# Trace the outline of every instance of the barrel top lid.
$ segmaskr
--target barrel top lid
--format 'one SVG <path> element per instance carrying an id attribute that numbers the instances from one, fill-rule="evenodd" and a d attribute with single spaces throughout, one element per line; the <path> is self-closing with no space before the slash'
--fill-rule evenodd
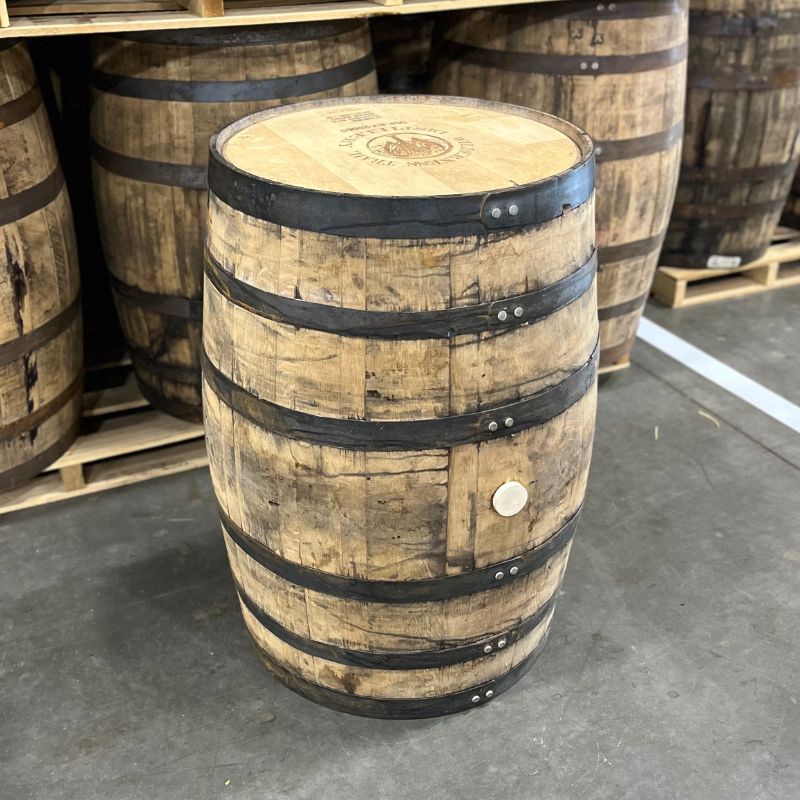
<path id="1" fill-rule="evenodd" d="M 218 142 L 219 156 L 232 167 L 268 181 L 321 192 L 367 196 L 426 197 L 488 192 L 537 182 L 565 172 L 584 158 L 579 142 L 553 118 L 512 107 L 451 98 L 404 97 L 304 104 L 248 117 L 225 130 Z"/>

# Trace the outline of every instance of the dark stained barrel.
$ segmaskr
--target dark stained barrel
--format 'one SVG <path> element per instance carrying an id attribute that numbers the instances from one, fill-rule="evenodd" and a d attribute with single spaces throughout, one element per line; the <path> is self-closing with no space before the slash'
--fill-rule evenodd
<path id="1" fill-rule="evenodd" d="M 212 143 L 204 321 L 204 409 L 212 478 L 245 622 L 264 663 L 287 685 L 313 700 L 350 713 L 397 718 L 436 716 L 483 704 L 513 684 L 531 667 L 544 644 L 584 497 L 594 428 L 598 342 L 595 285 L 593 158 L 588 137 L 563 120 L 526 109 L 468 99 L 395 96 L 314 102 L 256 114 L 224 129 Z"/>
<path id="2" fill-rule="evenodd" d="M 456 94 L 514 103 L 549 112 L 583 127 L 596 143 L 597 169 L 598 301 L 601 337 L 601 367 L 627 363 L 658 260 L 671 209 L 677 180 L 683 125 L 687 29 L 687 0 L 620 0 L 615 3 L 582 2 L 578 0 L 458 12 L 443 18 L 437 40 L 432 90 L 441 94 Z"/>
<path id="3" fill-rule="evenodd" d="M 800 156 L 800 0 L 767 0 L 755 3 L 744 0 L 692 0 L 685 137 L 679 187 L 661 262 L 678 267 L 735 267 L 761 257 L 769 246 L 787 197 Z"/>
<path id="4" fill-rule="evenodd" d="M 0 45 L 0 245 L 0 457 L 0 489 L 7 489 L 41 472 L 69 447 L 76 435 L 81 410 L 82 366 L 81 323 L 77 253 L 69 200 L 46 112 L 26 46 L 20 40 L 1 40 Z"/>
<path id="5" fill-rule="evenodd" d="M 94 60 L 94 103 L 92 122 L 95 195 L 104 247 L 113 280 L 116 302 L 142 393 L 158 408 L 182 418 L 201 419 L 200 368 L 202 292 L 202 248 L 207 200 L 206 171 L 209 137 L 231 120 L 258 110 L 303 99 L 372 93 L 377 88 L 367 22 L 346 21 L 304 25 L 270 25 L 256 28 L 129 33 L 97 38 Z"/>

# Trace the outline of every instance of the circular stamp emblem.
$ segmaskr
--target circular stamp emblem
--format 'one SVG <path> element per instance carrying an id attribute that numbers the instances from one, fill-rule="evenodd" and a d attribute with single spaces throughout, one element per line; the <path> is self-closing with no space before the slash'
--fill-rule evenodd
<path id="1" fill-rule="evenodd" d="M 437 158 L 448 155 L 455 148 L 452 143 L 441 137 L 426 132 L 410 131 L 383 134 L 372 138 L 366 142 L 367 149 L 376 156 L 393 159 L 424 159 Z"/>

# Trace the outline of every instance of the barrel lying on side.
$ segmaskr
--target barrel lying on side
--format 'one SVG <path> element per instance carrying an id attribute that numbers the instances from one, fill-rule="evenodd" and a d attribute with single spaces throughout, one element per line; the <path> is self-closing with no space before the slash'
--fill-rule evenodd
<path id="1" fill-rule="evenodd" d="M 686 0 L 621 0 L 615 3 L 559 2 L 454 13 L 443 18 L 434 61 L 433 92 L 469 96 L 515 103 L 555 114 L 585 128 L 595 142 L 597 162 L 598 303 L 601 337 L 601 366 L 627 362 L 657 263 L 673 200 L 678 171 L 683 123 L 687 28 Z"/>
<path id="2" fill-rule="evenodd" d="M 82 360 L 79 279 L 74 229 L 66 187 L 29 55 L 23 42 L 16 40 L 0 41 L 0 247 L 3 264 L 0 270 L 0 489 L 8 488 L 37 474 L 64 453 L 76 435 L 81 410 Z"/>
<path id="3" fill-rule="evenodd" d="M 800 152 L 800 0 L 768 0 L 754 4 L 745 0 L 692 0 L 685 138 L 678 191 L 661 261 L 679 267 L 735 267 L 761 257 L 769 246 L 790 189 Z"/>
<path id="4" fill-rule="evenodd" d="M 304 25 L 273 25 L 256 28 L 121 34 L 97 39 L 94 62 L 94 103 L 92 122 L 95 190 L 104 245 L 113 279 L 117 305 L 142 393 L 157 407 L 182 418 L 201 419 L 200 370 L 202 291 L 202 248 L 207 200 L 206 171 L 209 138 L 226 123 L 251 112 L 304 98 L 343 96 L 375 92 L 376 84 L 367 23 L 346 21 Z"/>
<path id="5" fill-rule="evenodd" d="M 435 716 L 482 704 L 522 676 L 544 644 L 584 496 L 594 427 L 597 344 L 592 157 L 588 138 L 566 122 L 526 109 L 465 99 L 400 97 L 310 103 L 254 115 L 224 129 L 212 143 L 204 325 L 204 406 L 212 477 L 245 621 L 265 664 L 286 684 L 314 700 L 351 713 L 391 717 Z"/>

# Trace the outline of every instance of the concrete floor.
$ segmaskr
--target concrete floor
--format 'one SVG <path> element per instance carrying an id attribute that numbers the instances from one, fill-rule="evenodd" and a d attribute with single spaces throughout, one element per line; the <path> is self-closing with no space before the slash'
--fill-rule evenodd
<path id="1" fill-rule="evenodd" d="M 495 797 L 505 800 L 562 799 L 796 800 L 800 795 L 800 472 L 800 437 L 640 343 L 631 369 L 603 385 L 589 497 L 548 645 L 533 672 L 507 694 L 475 711 L 431 721 L 389 722 L 346 716 L 311 704 L 280 685 L 263 671 L 248 641 L 235 603 L 207 476 L 202 470 L 0 519 L 0 796 L 20 800 L 162 800 L 284 800 L 447 800 Z M 681 312 L 652 308 L 649 316 L 797 403 L 800 398 L 797 337 L 800 288 Z"/>

